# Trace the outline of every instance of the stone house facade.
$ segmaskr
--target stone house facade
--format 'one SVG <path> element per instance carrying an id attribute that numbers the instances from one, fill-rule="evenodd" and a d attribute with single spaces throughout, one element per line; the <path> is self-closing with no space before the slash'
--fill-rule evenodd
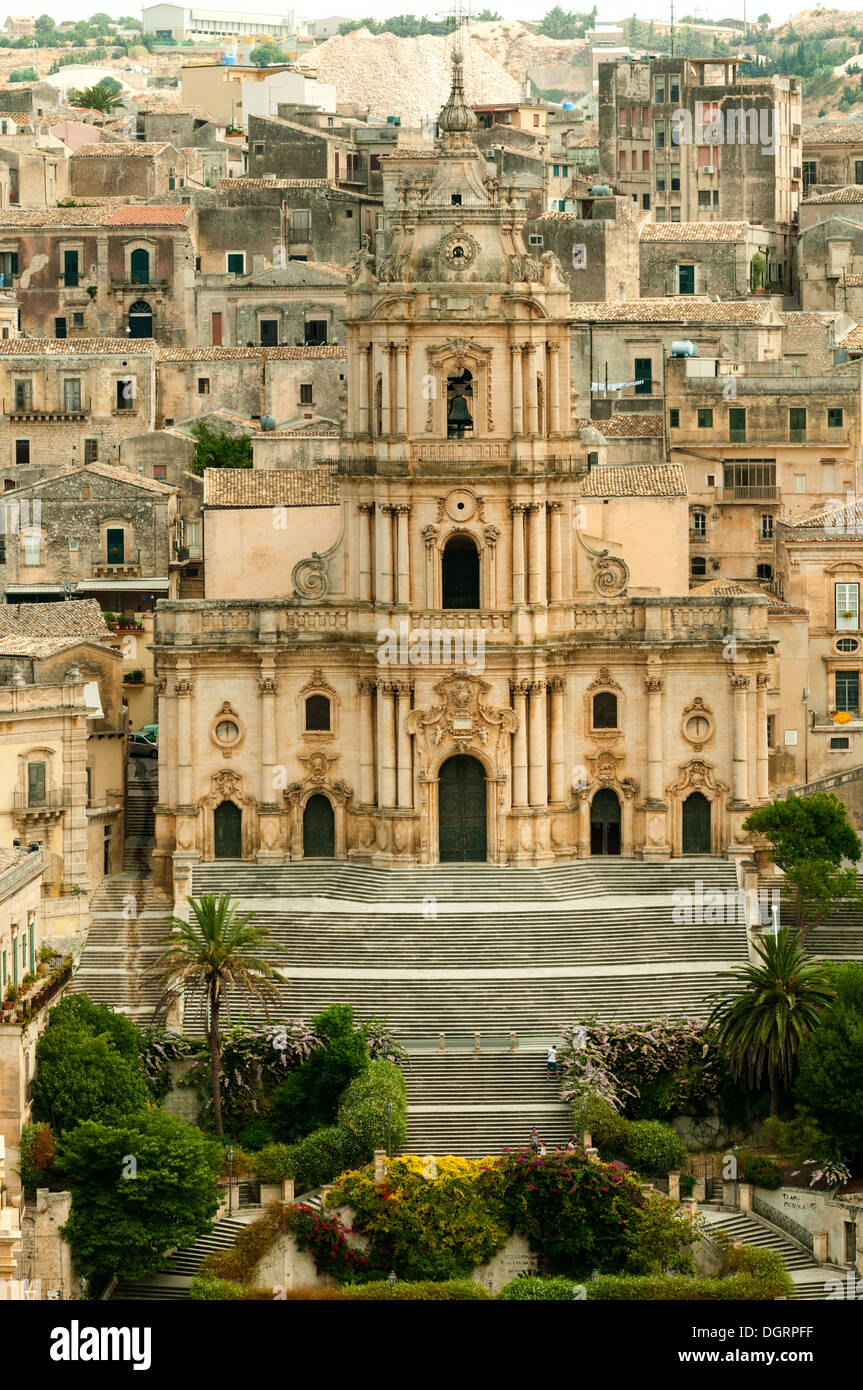
<path id="1" fill-rule="evenodd" d="M 0 269 L 14 275 L 22 331 L 34 337 L 93 338 L 99 336 L 154 338 L 167 343 L 190 341 L 194 333 L 195 221 L 192 207 L 127 205 L 106 203 L 82 207 L 6 210 L 0 214 Z"/>
<path id="2" fill-rule="evenodd" d="M 123 441 L 143 430 L 153 429 L 155 417 L 155 351 L 153 342 L 103 337 L 55 339 L 12 338 L 0 341 L 0 399 L 4 403 L 0 424 L 0 457 L 5 488 L 18 487 L 86 462 L 118 463 Z"/>
<path id="3" fill-rule="evenodd" d="M 198 342 L 204 344 L 213 339 L 215 325 L 224 346 L 289 346 L 343 344 L 346 272 L 340 265 L 290 261 L 281 265 L 240 278 L 227 274 L 201 275 L 197 294 Z"/>
<path id="4" fill-rule="evenodd" d="M 157 362 L 158 427 L 173 425 L 224 408 L 253 421 L 270 414 L 278 424 L 315 415 L 338 421 L 344 412 L 347 393 L 347 352 L 344 346 L 334 344 L 312 347 L 206 347 L 160 350 Z"/>
<path id="5" fill-rule="evenodd" d="M 579 198 L 576 212 L 549 212 L 539 218 L 529 218 L 526 227 L 528 245 L 553 252 L 558 258 L 569 282 L 573 302 L 618 300 L 622 286 L 625 300 L 633 300 L 639 297 L 639 231 L 642 214 L 629 200 L 621 197 Z"/>
<path id="6" fill-rule="evenodd" d="M 734 299 L 742 298 L 752 288 L 763 288 L 777 280 L 779 239 L 777 232 L 745 222 L 645 223 L 640 233 L 640 292 L 643 297 L 692 294 Z"/>

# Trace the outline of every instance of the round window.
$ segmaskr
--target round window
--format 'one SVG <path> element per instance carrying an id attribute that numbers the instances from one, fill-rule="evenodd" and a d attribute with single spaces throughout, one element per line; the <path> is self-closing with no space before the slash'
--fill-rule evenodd
<path id="1" fill-rule="evenodd" d="M 224 742 L 234 742 L 239 736 L 239 729 L 237 724 L 229 720 L 222 720 L 216 726 L 215 732 L 217 738 Z"/>
<path id="2" fill-rule="evenodd" d="M 686 728 L 687 737 L 694 742 L 702 742 L 708 738 L 710 731 L 710 721 L 703 715 L 695 715 L 687 721 Z"/>
<path id="3" fill-rule="evenodd" d="M 835 644 L 836 650 L 843 653 L 852 653 L 857 651 L 860 645 L 858 640 L 852 637 L 844 637 L 837 640 Z"/>

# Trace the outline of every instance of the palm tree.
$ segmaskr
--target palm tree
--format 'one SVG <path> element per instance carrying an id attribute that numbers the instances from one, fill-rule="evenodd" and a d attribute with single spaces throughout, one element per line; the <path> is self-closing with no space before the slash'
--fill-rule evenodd
<path id="1" fill-rule="evenodd" d="M 206 1026 L 215 1130 L 218 1135 L 223 1135 L 220 1088 L 221 1060 L 220 1016 L 223 1004 L 229 1006 L 228 991 L 239 989 L 249 1001 L 259 999 L 267 1013 L 269 1005 L 281 997 L 274 981 L 280 978 L 272 966 L 256 953 L 264 947 L 276 947 L 267 927 L 251 925 L 254 913 L 240 913 L 231 904 L 231 892 L 218 896 L 205 893 L 200 899 L 188 898 L 193 918 L 188 922 L 174 915 L 171 919 L 172 932 L 161 941 L 168 948 L 150 970 L 158 976 L 163 992 L 156 1007 L 157 1011 L 184 990 L 196 988 L 200 989 L 200 1004 Z"/>
<path id="2" fill-rule="evenodd" d="M 102 114 L 106 114 L 125 105 L 123 95 L 106 82 L 103 81 L 81 90 L 70 90 L 68 97 L 69 104 L 82 107 Z"/>
<path id="3" fill-rule="evenodd" d="M 809 960 L 798 947 L 800 937 L 784 928 L 772 936 L 765 936 L 754 948 L 761 963 L 748 965 L 729 972 L 738 979 L 735 985 L 717 996 L 708 1022 L 718 1027 L 718 1045 L 730 1060 L 733 1074 L 738 1077 L 746 1069 L 750 1086 L 760 1084 L 766 1071 L 771 1092 L 771 1115 L 779 1115 L 782 1091 L 791 1076 L 798 1047 L 817 1025 L 821 1013 L 837 993 L 829 982 L 828 966 Z"/>

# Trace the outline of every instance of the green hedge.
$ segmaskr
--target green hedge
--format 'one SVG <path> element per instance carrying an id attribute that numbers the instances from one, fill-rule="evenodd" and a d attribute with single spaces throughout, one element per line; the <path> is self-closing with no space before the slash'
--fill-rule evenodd
<path id="1" fill-rule="evenodd" d="M 197 1301 L 475 1301 L 489 1300 L 489 1296 L 484 1286 L 468 1278 L 446 1281 L 396 1282 L 392 1290 L 386 1280 L 347 1287 L 316 1288 L 310 1287 L 279 1291 L 245 1285 L 239 1282 L 217 1277 L 206 1272 L 195 1275 L 190 1288 L 190 1297 Z M 539 1283 L 553 1281 L 533 1281 Z"/>
<path id="2" fill-rule="evenodd" d="M 386 1147 L 387 1133 L 386 1103 L 391 1100 L 393 1107 L 389 1130 L 391 1149 L 402 1147 L 406 1134 L 407 1096 L 404 1078 L 398 1066 L 385 1060 L 371 1061 L 365 1072 L 346 1087 L 340 1101 L 337 1123 L 317 1130 L 295 1144 L 273 1144 L 261 1149 L 254 1159 L 260 1179 L 265 1182 L 277 1182 L 293 1177 L 298 1194 L 330 1182 L 346 1170 L 368 1163 L 375 1149 Z"/>
<path id="3" fill-rule="evenodd" d="M 252 1288 L 239 1282 L 223 1279 L 207 1273 L 199 1273 L 193 1278 L 189 1293 L 190 1298 L 197 1301 L 273 1301 L 274 1291 L 262 1288 Z"/>
<path id="4" fill-rule="evenodd" d="M 769 1190 L 775 1190 L 782 1186 L 782 1172 L 776 1163 L 765 1156 L 748 1152 L 743 1152 L 737 1155 L 743 1181 L 750 1183 Z"/>
<path id="5" fill-rule="evenodd" d="M 588 1301 L 766 1301 L 792 1296 L 794 1287 L 779 1254 L 775 1251 L 734 1245 L 725 1254 L 722 1273 L 714 1277 L 693 1277 L 676 1274 L 630 1275 L 601 1274 L 595 1284 L 589 1276 L 583 1280 Z M 574 1301 L 578 1281 L 568 1278 L 521 1277 L 506 1285 L 497 1296 L 502 1301 Z"/>
<path id="6" fill-rule="evenodd" d="M 672 1127 L 659 1121 L 645 1120 L 630 1121 L 604 1099 L 596 1096 L 589 1096 L 586 1107 L 586 1123 L 594 1143 L 604 1160 L 622 1160 L 643 1176 L 663 1175 L 682 1169 L 687 1159 L 686 1147 Z M 580 1104 L 576 1103 L 573 1110 L 573 1121 L 576 1132 L 580 1130 L 581 1120 Z"/>

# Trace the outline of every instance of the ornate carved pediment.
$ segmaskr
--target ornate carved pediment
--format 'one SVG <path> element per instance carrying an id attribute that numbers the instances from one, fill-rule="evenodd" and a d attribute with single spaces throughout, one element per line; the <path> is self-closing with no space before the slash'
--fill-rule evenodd
<path id="1" fill-rule="evenodd" d="M 490 687 L 486 682 L 466 671 L 459 671 L 439 682 L 434 688 L 440 699 L 439 703 L 414 709 L 407 717 L 407 730 L 416 736 L 418 750 L 426 765 L 442 745 L 451 746 L 454 752 L 469 752 L 481 746 L 497 764 L 501 761 L 507 738 L 518 726 L 518 718 L 511 708 L 488 705 L 487 698 Z"/>
<path id="2" fill-rule="evenodd" d="M 625 755 L 608 748 L 603 748 L 596 752 L 586 754 L 586 760 L 590 773 L 591 783 L 615 788 L 627 801 L 632 799 L 638 794 L 638 784 L 630 777 L 621 777 L 622 768 L 625 761 Z M 578 788 L 579 799 L 586 795 L 591 797 L 596 788 L 592 786 Z"/>
<path id="3" fill-rule="evenodd" d="M 326 678 L 321 668 L 314 668 L 311 676 L 299 693 L 300 698 L 305 694 L 314 693 L 325 693 L 331 696 L 335 695 L 335 691 Z"/>
<path id="4" fill-rule="evenodd" d="M 681 766 L 678 778 L 667 786 L 666 790 L 669 796 L 677 795 L 682 797 L 692 791 L 700 791 L 709 797 L 717 797 L 728 792 L 728 786 L 716 778 L 714 766 L 699 758 L 694 758 Z"/>
<path id="5" fill-rule="evenodd" d="M 256 807 L 257 803 L 254 797 L 249 796 L 243 791 L 241 775 L 229 769 L 223 769 L 211 777 L 211 785 L 210 792 L 198 800 L 197 806 L 213 809 L 224 801 L 230 801 L 239 806 Z"/>
<path id="6" fill-rule="evenodd" d="M 590 686 L 587 687 L 588 693 L 600 689 L 610 689 L 621 692 L 622 688 L 614 679 L 609 669 L 602 666 Z"/>
<path id="7" fill-rule="evenodd" d="M 304 766 L 303 780 L 292 784 L 283 792 L 287 805 L 294 805 L 310 791 L 319 790 L 326 793 L 336 804 L 344 804 L 351 798 L 352 790 L 346 782 L 335 779 L 332 775 L 339 756 L 320 749 L 316 749 L 311 752 L 299 755 L 299 760 Z"/>

